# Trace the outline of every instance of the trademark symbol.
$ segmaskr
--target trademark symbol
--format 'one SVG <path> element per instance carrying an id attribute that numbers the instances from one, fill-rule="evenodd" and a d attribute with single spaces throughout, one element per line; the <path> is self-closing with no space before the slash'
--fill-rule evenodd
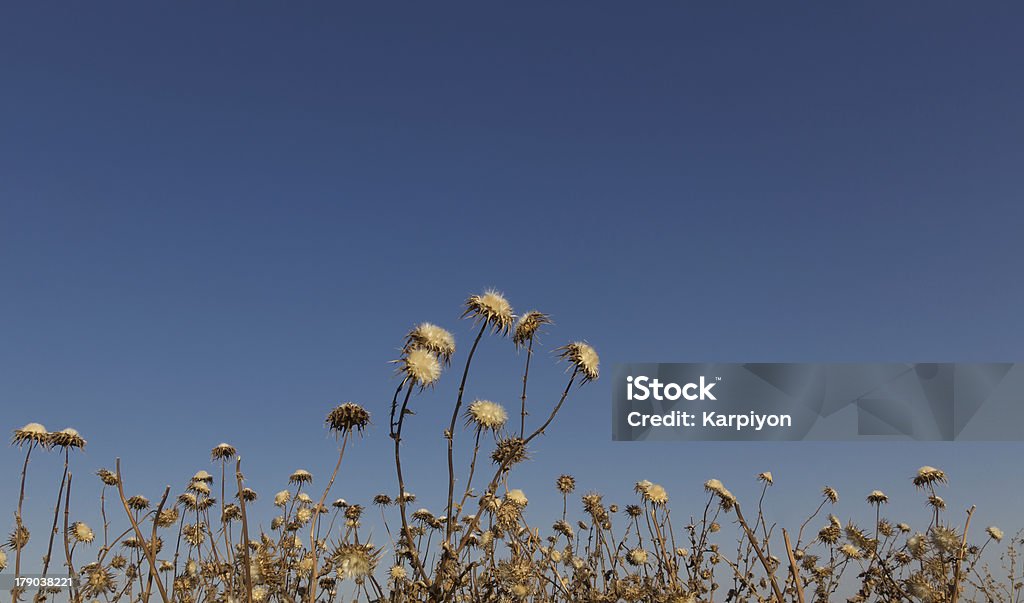
<path id="1" fill-rule="evenodd" d="M 719 377 L 715 377 L 716 381 L 722 381 L 722 377 L 718 376 Z"/>

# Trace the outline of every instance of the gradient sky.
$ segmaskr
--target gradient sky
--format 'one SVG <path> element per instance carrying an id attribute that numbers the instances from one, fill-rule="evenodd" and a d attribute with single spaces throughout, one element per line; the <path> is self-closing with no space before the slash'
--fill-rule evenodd
<path id="1" fill-rule="evenodd" d="M 179 491 L 221 440 L 240 448 L 251 484 L 268 499 L 298 466 L 311 470 L 323 485 L 335 452 L 321 422 L 333 403 L 357 400 L 375 413 L 375 427 L 351 451 L 334 494 L 365 503 L 375 492 L 396 490 L 388 449 L 386 408 L 396 383 L 391 364 L 409 326 L 427 319 L 454 330 L 464 353 L 472 339 L 470 325 L 458 319 L 465 296 L 492 286 L 504 291 L 517 310 L 539 309 L 554 315 L 533 373 L 531 401 L 547 409 L 567 378 L 548 351 L 583 337 L 599 349 L 605 369 L 630 361 L 1024 361 L 1023 284 L 1024 96 L 1020 3 L 643 3 L 172 4 L 168 3 L 8 3 L 0 11 L 0 398 L 7 430 L 31 421 L 78 428 L 90 443 L 74 460 L 76 509 L 94 518 L 95 470 L 122 456 L 129 490 L 157 497 L 167 482 Z M 943 467 L 953 479 L 945 498 L 956 513 L 977 502 L 979 522 L 1017 529 L 1024 482 L 1020 444 L 612 444 L 607 380 L 576 390 L 562 416 L 512 480 L 532 498 L 528 515 L 545 526 L 560 503 L 551 483 L 563 471 L 623 504 L 639 478 L 664 483 L 679 514 L 697 510 L 703 480 L 716 476 L 741 497 L 754 495 L 756 472 L 774 471 L 773 510 L 784 523 L 813 508 L 825 483 L 840 489 L 842 516 L 864 514 L 870 489 L 887 490 L 893 519 L 925 515 L 908 478 L 923 463 Z M 440 513 L 441 428 L 450 415 L 457 374 L 416 402 L 407 440 L 410 489 Z M 516 403 L 522 358 L 506 339 L 485 338 L 466 395 Z M 32 463 L 28 521 L 43 522 L 60 474 L 55 454 Z M 0 455 L 7 509 L 13 511 L 21 455 L 13 448 Z"/>

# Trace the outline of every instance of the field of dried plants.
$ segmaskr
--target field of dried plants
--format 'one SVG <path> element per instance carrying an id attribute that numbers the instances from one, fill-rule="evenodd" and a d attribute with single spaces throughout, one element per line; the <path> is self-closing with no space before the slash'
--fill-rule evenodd
<path id="1" fill-rule="evenodd" d="M 764 501 L 774 483 L 772 473 L 759 473 L 761 498 L 742 502 L 716 478 L 705 481 L 706 503 L 701 508 L 672 511 L 666 488 L 648 481 L 636 481 L 631 505 L 608 504 L 598 492 L 577 492 L 575 478 L 565 473 L 550 486 L 563 498 L 562 514 L 537 525 L 526 522 L 527 494 L 508 485 L 511 472 L 530 455 L 576 389 L 599 379 L 599 354 L 584 341 L 557 348 L 568 378 L 549 408 L 526 408 L 534 340 L 552 324 L 549 316 L 532 310 L 517 317 L 503 295 L 489 291 L 466 300 L 463 317 L 473 322 L 472 342 L 458 370 L 448 428 L 438 445 L 447 449 L 446 499 L 427 503 L 408 491 L 403 466 L 403 434 L 416 427 L 417 395 L 434 386 L 455 359 L 455 339 L 449 331 L 427 322 L 411 329 L 395 362 L 398 376 L 387 422 L 394 453 L 394 476 L 371 501 L 347 501 L 331 497 L 347 448 L 358 445 L 372 418 L 361 405 L 346 402 L 327 412 L 325 426 L 338 443 L 333 473 L 315 487 L 309 471 L 295 471 L 282 491 L 259 495 L 248 486 L 236 448 L 224 442 L 212 448 L 213 474 L 201 469 L 176 493 L 169 488 L 151 498 L 134 493 L 122 477 L 120 461 L 80 478 L 73 457 L 87 442 L 74 428 L 51 432 L 36 422 L 14 430 L 13 445 L 24 460 L 12 531 L 0 550 L 0 567 L 10 579 L 12 603 L 19 600 L 217 602 L 409 601 L 608 602 L 888 601 L 935 602 L 977 601 L 1021 603 L 1024 590 L 1018 556 L 1022 536 L 970 523 L 975 509 L 948 510 L 940 492 L 949 480 L 941 468 L 921 467 L 913 478 L 927 510 L 906 523 L 886 517 L 887 495 L 876 489 L 865 498 L 875 521 L 860 526 L 829 513 L 841 493 L 827 485 L 800 525 L 780 527 L 764 514 Z M 515 406 L 463 398 L 477 348 L 484 337 L 507 338 L 521 352 L 522 396 Z M 57 493 L 44 525 L 25 526 L 23 517 L 26 480 L 52 480 Z M 76 521 L 71 489 L 83 479 L 101 479 L 100 526 Z M 29 469 L 32 455 L 60 455 L 64 469 L 60 476 L 35 475 Z M 362 523 L 378 511 L 387 535 L 386 542 L 370 542 Z M 22 554 L 31 538 L 46 543 L 42 561 Z M 275 511 L 269 526 L 253 520 L 257 508 Z"/>

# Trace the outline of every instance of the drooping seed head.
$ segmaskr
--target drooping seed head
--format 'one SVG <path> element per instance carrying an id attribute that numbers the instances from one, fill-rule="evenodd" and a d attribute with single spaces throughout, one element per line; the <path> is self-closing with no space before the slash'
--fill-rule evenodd
<path id="1" fill-rule="evenodd" d="M 211 460 L 225 460 L 233 457 L 237 454 L 236 448 L 226 443 L 220 443 L 211 450 Z"/>
<path id="2" fill-rule="evenodd" d="M 361 406 L 350 402 L 346 402 L 334 408 L 328 415 L 326 419 L 326 423 L 331 431 L 337 432 L 344 435 L 353 431 L 361 434 L 370 422 L 370 413 Z"/>
<path id="3" fill-rule="evenodd" d="M 930 466 L 923 466 L 919 468 L 917 473 L 913 480 L 914 485 L 919 488 L 924 488 L 935 483 L 944 484 L 949 481 L 944 471 Z"/>
<path id="4" fill-rule="evenodd" d="M 43 446 L 48 446 L 50 443 L 50 434 L 42 424 L 38 423 L 27 423 L 24 427 L 14 430 L 12 439 L 12 443 L 20 447 L 28 443 L 34 443 Z"/>
<path id="5" fill-rule="evenodd" d="M 888 496 L 879 490 L 873 490 L 867 497 L 867 501 L 872 504 L 879 505 L 883 504 L 888 502 Z"/>
<path id="6" fill-rule="evenodd" d="M 523 347 L 528 342 L 536 337 L 541 326 L 549 324 L 552 322 L 549 316 L 543 313 L 536 311 L 529 311 L 521 316 L 516 325 L 513 335 L 513 342 L 517 349 Z"/>
<path id="7" fill-rule="evenodd" d="M 313 477 L 311 473 L 304 469 L 297 469 L 289 476 L 289 483 L 299 484 L 310 483 L 313 481 Z"/>
<path id="8" fill-rule="evenodd" d="M 559 348 L 558 349 L 560 357 L 568 361 L 572 366 L 576 370 L 583 376 L 582 383 L 584 383 L 598 379 L 599 375 L 599 367 L 600 359 L 594 348 L 585 342 L 574 342 Z"/>
<path id="9" fill-rule="evenodd" d="M 80 435 L 78 431 L 72 428 L 66 428 L 61 431 L 49 434 L 50 442 L 51 446 L 66 448 L 75 448 L 79 449 L 84 448 L 86 444 L 86 440 Z"/>

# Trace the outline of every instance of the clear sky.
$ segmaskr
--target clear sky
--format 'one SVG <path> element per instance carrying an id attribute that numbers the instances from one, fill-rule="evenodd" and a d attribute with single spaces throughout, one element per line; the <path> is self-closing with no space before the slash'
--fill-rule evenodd
<path id="1" fill-rule="evenodd" d="M 1024 361 L 1022 260 L 1024 255 L 1021 3 L 565 3 L 114 3 L 7 3 L 0 11 L 0 396 L 6 430 L 37 420 L 54 429 L 74 425 L 90 442 L 77 458 L 76 507 L 95 517 L 92 472 L 122 456 L 129 490 L 155 498 L 168 482 L 178 491 L 222 440 L 239 447 L 252 485 L 268 499 L 298 466 L 311 470 L 323 485 L 335 452 L 321 422 L 332 405 L 349 399 L 374 412 L 374 429 L 352 449 L 334 493 L 355 502 L 396 489 L 388 449 L 386 408 L 396 383 L 391 364 L 409 326 L 427 319 L 454 330 L 465 353 L 472 331 L 459 317 L 464 297 L 492 286 L 504 291 L 517 310 L 540 309 L 554 316 L 535 367 L 531 401 L 547 409 L 566 378 L 548 351 L 582 337 L 599 349 L 605 369 L 628 361 Z M 843 516 L 865 512 L 864 496 L 875 487 L 890 493 L 893 519 L 925 515 L 908 479 L 923 463 L 943 467 L 953 479 L 946 498 L 954 512 L 979 503 L 979 522 L 1022 528 L 1017 502 L 1024 496 L 1022 444 L 612 444 L 609 383 L 600 380 L 574 392 L 562 417 L 511 481 L 530 495 L 529 517 L 546 526 L 560 504 L 552 480 L 565 471 L 617 502 L 629 502 L 632 483 L 644 478 L 665 484 L 679 515 L 696 509 L 702 481 L 716 476 L 741 497 L 753 495 L 757 471 L 774 471 L 776 517 L 784 521 L 813 508 L 826 482 L 840 489 Z M 440 513 L 441 427 L 450 413 L 457 376 L 453 370 L 417 404 L 408 436 L 410 489 Z M 485 339 L 466 395 L 516 403 L 521 363 L 509 340 Z M 42 522 L 59 478 L 56 459 L 39 457 L 30 473 L 29 521 Z M 13 448 L 0 455 L 6 505 L 12 512 L 21 456 Z"/>

